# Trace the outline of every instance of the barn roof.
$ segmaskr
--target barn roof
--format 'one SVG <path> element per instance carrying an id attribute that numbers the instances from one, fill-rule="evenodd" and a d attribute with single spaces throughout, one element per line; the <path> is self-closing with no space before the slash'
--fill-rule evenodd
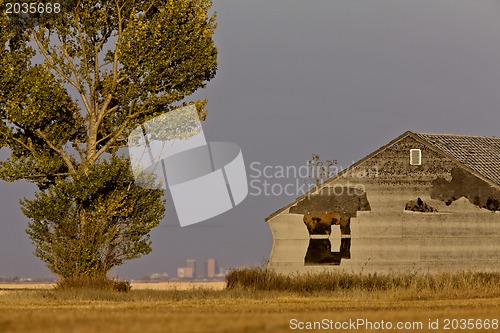
<path id="1" fill-rule="evenodd" d="M 450 155 L 463 164 L 500 186 L 500 138 L 494 137 L 457 135 L 445 134 L 437 134 L 415 133 L 416 135 L 425 140 L 438 149 Z"/>
<path id="2" fill-rule="evenodd" d="M 448 134 L 436 134 L 422 133 L 407 131 L 398 137 L 349 167 L 325 182 L 322 187 L 333 181 L 347 172 L 388 148 L 397 142 L 409 136 L 413 138 L 427 146 L 431 149 L 445 155 L 452 160 L 460 164 L 471 173 L 493 186 L 500 188 L 500 138 L 484 136 L 475 136 Z M 313 189 L 270 215 L 265 219 L 267 221 L 300 201 L 316 190 Z"/>

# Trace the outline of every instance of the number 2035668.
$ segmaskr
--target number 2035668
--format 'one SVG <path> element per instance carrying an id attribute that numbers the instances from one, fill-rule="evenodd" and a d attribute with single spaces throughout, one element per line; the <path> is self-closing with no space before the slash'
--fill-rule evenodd
<path id="1" fill-rule="evenodd" d="M 443 330 L 473 330 L 484 329 L 488 330 L 490 329 L 497 330 L 499 327 L 499 319 L 443 319 Z"/>
<path id="2" fill-rule="evenodd" d="M 7 2 L 5 5 L 5 12 L 8 14 L 44 14 L 42 13 L 51 14 L 57 14 L 61 12 L 61 4 L 57 2 L 50 2 L 40 3 L 34 2 L 28 3 L 21 2 L 23 3 L 13 2 Z"/>

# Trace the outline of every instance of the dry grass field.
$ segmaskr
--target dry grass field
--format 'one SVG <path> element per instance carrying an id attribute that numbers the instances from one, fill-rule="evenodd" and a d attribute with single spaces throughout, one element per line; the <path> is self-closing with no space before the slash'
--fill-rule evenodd
<path id="1" fill-rule="evenodd" d="M 359 286 L 322 291 L 264 290 L 234 286 L 226 290 L 221 284 L 198 285 L 194 284 L 135 284 L 129 293 L 88 290 L 65 290 L 43 289 L 35 285 L 22 289 L 13 288 L 9 285 L 0 285 L 0 332 L 105 332 L 110 333 L 149 332 L 297 332 L 475 332 L 499 332 L 500 328 L 476 329 L 479 322 L 500 318 L 500 289 L 495 276 L 475 282 L 476 276 L 462 276 L 454 279 L 442 278 L 423 287 L 419 279 L 402 287 L 398 284 L 382 286 L 379 276 L 372 279 L 377 281 L 376 286 L 367 288 Z M 447 319 L 472 319 L 466 323 L 475 329 L 454 329 L 452 320 L 447 331 L 444 326 Z M 365 320 L 364 326 L 335 329 L 335 325 L 358 320 Z M 323 323 L 325 329 L 306 330 L 309 321 L 311 326 L 315 322 Z M 439 330 L 429 329 L 429 321 L 439 321 Z M 409 329 L 397 329 L 398 323 L 406 324 Z M 463 282 L 476 284 L 464 289 Z M 372 330 L 368 329 L 367 322 L 372 323 Z M 388 323 L 394 326 L 388 330 Z M 385 327 L 379 326 L 383 320 Z"/>
<path id="2" fill-rule="evenodd" d="M 139 283 L 133 283 L 132 281 L 131 286 L 133 290 L 195 290 L 199 289 L 210 290 L 222 290 L 226 287 L 226 282 L 177 282 Z M 0 283 L 0 291 L 15 290 L 49 290 L 54 288 L 57 284 L 45 283 Z"/>

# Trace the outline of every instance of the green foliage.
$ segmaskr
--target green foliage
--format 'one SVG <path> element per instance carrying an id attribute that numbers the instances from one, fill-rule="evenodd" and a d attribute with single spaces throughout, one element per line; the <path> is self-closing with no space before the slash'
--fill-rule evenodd
<path id="1" fill-rule="evenodd" d="M 34 199 L 22 201 L 22 210 L 31 221 L 27 231 L 36 247 L 36 255 L 44 261 L 52 271 L 65 279 L 88 277 L 102 278 L 112 267 L 150 252 L 149 231 L 158 224 L 164 213 L 161 192 L 134 187 L 129 162 L 122 157 L 121 149 L 126 147 L 128 135 L 136 126 L 180 105 L 194 104 L 201 120 L 206 118 L 206 100 L 183 102 L 185 98 L 206 85 L 215 75 L 217 67 L 217 51 L 212 38 L 215 28 L 215 14 L 210 14 L 211 0 L 143 1 L 120 0 L 114 1 L 69 0 L 63 2 L 61 12 L 56 15 L 32 15 L 23 18 L 6 16 L 4 0 L 0 1 L 0 148 L 7 147 L 11 155 L 0 163 L 0 179 L 6 181 L 27 180 L 37 185 L 39 190 Z M 185 125 L 186 136 L 193 135 L 197 129 Z"/>
<path id="2" fill-rule="evenodd" d="M 122 264 L 124 260 L 136 258 L 151 251 L 148 232 L 157 225 L 163 214 L 162 191 L 150 190 L 133 185 L 134 180 L 129 171 L 129 161 L 122 158 L 113 158 L 94 164 L 86 175 L 78 174 L 59 181 L 45 191 L 37 193 L 33 200 L 23 200 L 22 205 L 23 212 L 30 220 L 28 234 L 36 246 L 36 255 L 44 261 L 53 272 L 66 279 L 77 279 L 88 277 L 103 278 L 112 267 Z"/>

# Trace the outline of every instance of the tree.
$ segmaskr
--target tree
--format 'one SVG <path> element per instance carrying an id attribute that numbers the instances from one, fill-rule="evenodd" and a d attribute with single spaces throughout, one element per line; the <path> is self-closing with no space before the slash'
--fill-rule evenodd
<path id="1" fill-rule="evenodd" d="M 164 214 L 162 191 L 136 187 L 130 168 L 130 162 L 123 153 L 129 133 L 140 124 L 181 105 L 187 105 L 185 98 L 214 78 L 217 67 L 217 50 L 214 44 L 215 15 L 210 12 L 212 3 L 208 0 L 143 1 L 129 0 L 100 1 L 80 0 L 64 0 L 58 13 L 30 13 L 22 15 L 7 14 L 5 1 L 0 0 L 0 146 L 9 148 L 10 156 L 0 163 L 0 179 L 10 182 L 23 179 L 38 185 L 38 191 L 33 199 L 21 201 L 22 211 L 30 220 L 27 232 L 36 247 L 35 253 L 55 273 L 64 280 L 87 278 L 103 279 L 112 267 L 151 252 L 149 234 Z M 206 118 L 206 99 L 194 102 L 201 120 Z"/>
<path id="2" fill-rule="evenodd" d="M 326 166 L 321 160 L 319 155 L 312 153 L 312 159 L 307 162 L 309 169 L 309 181 L 314 183 L 314 189 L 320 189 L 325 182 L 331 178 L 336 175 L 336 170 L 332 170 L 333 165 L 337 164 L 337 160 L 326 160 Z"/>

